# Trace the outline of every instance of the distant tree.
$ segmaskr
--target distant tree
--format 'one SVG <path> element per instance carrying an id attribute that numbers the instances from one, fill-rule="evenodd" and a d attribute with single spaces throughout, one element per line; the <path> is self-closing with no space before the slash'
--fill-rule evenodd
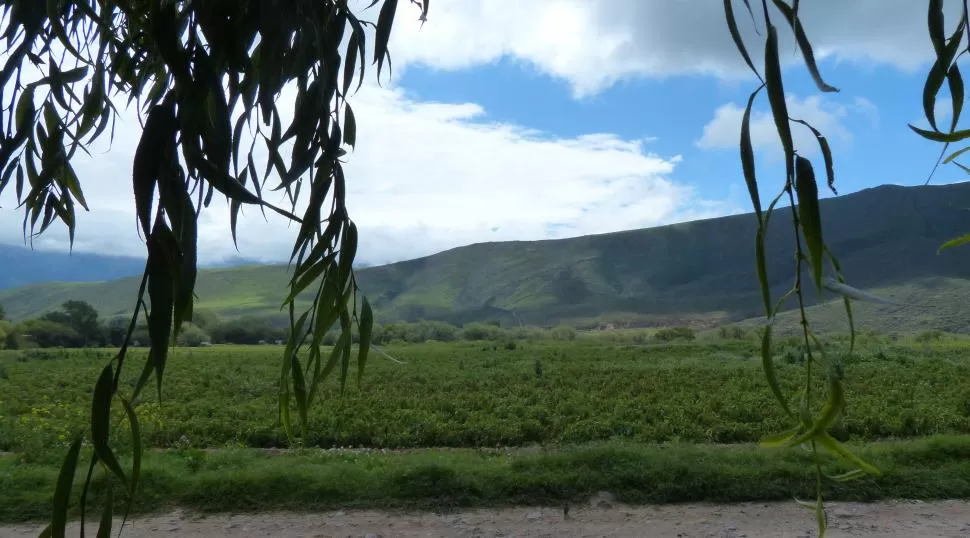
<path id="1" fill-rule="evenodd" d="M 38 318 L 24 321 L 14 327 L 16 348 L 30 347 L 32 343 L 41 348 L 56 347 L 77 347 L 83 339 L 70 325 L 43 318 Z"/>
<path id="2" fill-rule="evenodd" d="M 206 342 L 211 342 L 211 338 L 203 329 L 196 325 L 191 323 L 185 323 L 179 333 L 177 344 L 183 347 L 197 347 Z"/>
<path id="3" fill-rule="evenodd" d="M 209 310 L 196 310 L 193 314 L 192 324 L 206 331 L 212 331 L 220 324 L 220 318 L 216 313 Z"/>
<path id="4" fill-rule="evenodd" d="M 274 326 L 268 319 L 250 316 L 226 320 L 209 331 L 215 341 L 220 343 L 243 344 L 257 344 L 263 341 L 273 341 L 285 337 L 285 331 Z"/>
<path id="5" fill-rule="evenodd" d="M 122 346 L 127 335 L 128 326 L 130 322 L 128 318 L 121 316 L 116 316 L 107 320 L 102 328 L 103 334 L 103 339 L 109 346 Z"/>
<path id="6" fill-rule="evenodd" d="M 13 327 L 12 323 L 4 319 L 0 319 L 0 349 L 5 349 L 7 346 L 7 340 L 11 333 Z"/>
<path id="7" fill-rule="evenodd" d="M 551 337 L 556 340 L 565 341 L 571 341 L 576 339 L 578 334 L 577 329 L 567 326 L 561 325 L 552 329 L 550 332 Z"/>
<path id="8" fill-rule="evenodd" d="M 41 319 L 71 327 L 77 334 L 79 338 L 77 345 L 82 346 L 101 343 L 103 334 L 97 311 L 87 302 L 75 300 L 65 301 L 59 310 L 44 314 Z"/>
<path id="9" fill-rule="evenodd" d="M 505 331 L 498 326 L 493 324 L 476 322 L 467 324 L 462 328 L 461 333 L 462 339 L 471 341 L 484 340 L 498 340 L 504 338 Z"/>
<path id="10" fill-rule="evenodd" d="M 5 310 L 2 303 L 0 303 L 0 321 L 6 320 L 6 315 Z"/>
<path id="11" fill-rule="evenodd" d="M 676 340 L 680 340 L 693 341 L 696 336 L 694 330 L 689 327 L 672 327 L 658 330 L 653 336 L 656 341 L 668 342 Z"/>

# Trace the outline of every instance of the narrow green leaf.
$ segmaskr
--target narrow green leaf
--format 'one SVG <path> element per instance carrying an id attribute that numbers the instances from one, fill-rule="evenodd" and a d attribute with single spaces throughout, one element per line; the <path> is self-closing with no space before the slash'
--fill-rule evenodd
<path id="1" fill-rule="evenodd" d="M 802 52 L 806 65 L 818 89 L 823 92 L 838 92 L 838 89 L 828 84 L 822 79 L 815 60 L 811 44 L 804 31 L 803 25 L 797 16 L 795 9 L 785 3 L 784 0 L 773 0 L 774 4 L 783 14 L 794 32 L 799 47 Z"/>
<path id="2" fill-rule="evenodd" d="M 72 491 L 82 439 L 78 436 L 70 446 L 59 473 L 53 497 L 53 507 L 50 534 L 53 538 L 65 538 L 67 515 L 70 498 Z"/>
<path id="3" fill-rule="evenodd" d="M 342 92 L 345 99 L 348 95 L 352 84 L 357 67 L 359 44 L 359 35 L 356 29 L 352 33 L 345 53 L 343 79 L 343 87 Z"/>
<path id="4" fill-rule="evenodd" d="M 148 291 L 151 307 L 148 323 L 148 329 L 151 342 L 149 356 L 155 370 L 158 394 L 160 402 L 163 376 L 168 354 L 168 349 L 172 339 L 172 334 L 174 303 L 174 283 L 173 266 L 178 268 L 178 260 L 172 258 L 177 250 L 172 232 L 164 221 L 159 220 L 152 231 L 148 243 Z"/>
<path id="5" fill-rule="evenodd" d="M 120 397 L 130 425 L 132 440 L 132 465 L 130 483 L 130 488 L 128 492 L 128 500 L 121 525 L 122 530 L 132 508 L 140 479 L 140 475 L 143 453 L 142 440 L 140 426 L 137 416 L 131 403 L 123 397 Z"/>
<path id="6" fill-rule="evenodd" d="M 348 220 L 344 227 L 340 251 L 340 256 L 338 264 L 338 283 L 342 290 L 344 286 L 346 286 L 352 270 L 352 266 L 356 253 L 358 242 L 358 238 L 356 226 L 353 221 Z"/>
<path id="7" fill-rule="evenodd" d="M 850 471 L 836 475 L 826 475 L 826 478 L 836 482 L 846 482 L 860 478 L 866 475 L 867 473 L 861 469 L 855 469 Z"/>
<path id="8" fill-rule="evenodd" d="M 965 139 L 970 138 L 970 129 L 966 129 L 949 133 L 945 133 L 926 130 L 918 128 L 911 124 L 908 124 L 909 128 L 922 137 L 935 142 L 957 142 Z"/>
<path id="9" fill-rule="evenodd" d="M 922 100 L 925 116 L 934 131 L 938 131 L 935 115 L 935 105 L 937 96 L 945 78 L 948 78 L 948 72 L 950 64 L 955 56 L 961 40 L 963 30 L 962 26 L 955 31 L 952 41 L 944 47 L 943 54 L 936 59 L 927 74 L 922 95 Z"/>
<path id="10" fill-rule="evenodd" d="M 376 29 L 374 52 L 374 60 L 377 64 L 377 75 L 379 80 L 384 60 L 388 57 L 387 49 L 392 26 L 397 7 L 397 0 L 385 0 L 381 8 L 378 18 Z"/>
<path id="11" fill-rule="evenodd" d="M 292 377 L 294 391 L 293 391 L 297 406 L 300 422 L 302 435 L 306 435 L 306 429 L 308 422 L 307 395 L 307 391 L 304 373 L 297 354 L 293 352 L 290 356 L 291 363 L 290 370 Z"/>
<path id="12" fill-rule="evenodd" d="M 774 122 L 785 153 L 786 169 L 786 185 L 792 180 L 794 173 L 794 150 L 781 71 L 779 56 L 777 31 L 774 25 L 769 24 L 765 50 L 765 80 Z"/>
<path id="13" fill-rule="evenodd" d="M 798 197 L 798 209 L 799 221 L 806 243 L 812 274 L 818 291 L 822 290 L 822 273 L 824 253 L 824 245 L 819 207 L 817 186 L 813 169 L 810 161 L 800 156 L 796 156 L 796 190 Z"/>
<path id="14" fill-rule="evenodd" d="M 110 363 L 103 370 L 96 384 L 92 400 L 91 425 L 92 437 L 91 442 L 99 460 L 103 462 L 108 469 L 128 488 L 128 481 L 114 453 L 108 444 L 111 400 L 113 395 L 113 373 Z"/>
<path id="15" fill-rule="evenodd" d="M 810 130 L 816 138 L 823 156 L 826 170 L 827 182 L 828 187 L 832 190 L 833 194 L 837 194 L 834 184 L 835 180 L 834 175 L 834 165 L 830 147 L 825 136 L 813 126 L 804 120 L 797 119 L 792 120 L 803 125 L 810 129 Z"/>
<path id="16" fill-rule="evenodd" d="M 164 147 L 166 138 L 174 135 L 174 131 L 177 127 L 174 111 L 170 106 L 157 105 L 153 107 L 147 119 L 133 157 L 132 181 L 137 217 L 141 225 L 145 238 L 151 233 L 150 225 L 153 215 L 152 209 L 154 194 L 162 161 L 160 149 Z"/>
<path id="17" fill-rule="evenodd" d="M 197 277 L 197 242 L 198 236 L 197 219 L 190 195 L 187 191 L 182 190 L 182 226 L 178 240 L 178 246 L 181 255 L 172 262 L 177 262 L 179 271 L 173 304 L 173 338 L 177 338 L 183 322 L 191 321 L 193 317 L 195 284 Z"/>
<path id="18" fill-rule="evenodd" d="M 356 140 L 356 120 L 352 109 L 350 105 L 346 103 L 345 108 L 345 120 L 343 128 L 343 135 L 344 143 L 355 148 Z"/>
<path id="19" fill-rule="evenodd" d="M 113 507 L 113 489 L 109 484 L 105 496 L 105 504 L 97 534 L 97 538 L 109 538 L 111 534 Z"/>
<path id="20" fill-rule="evenodd" d="M 827 527 L 827 522 L 820 490 L 819 490 L 817 502 L 815 509 L 815 511 L 818 533 L 818 538 L 825 538 Z"/>
<path id="21" fill-rule="evenodd" d="M 789 416 L 793 416 L 788 403 L 782 391 L 777 375 L 772 355 L 772 325 L 769 324 L 764 327 L 764 333 L 762 337 L 761 356 L 762 354 L 762 366 L 764 371 L 770 388 L 777 401 L 780 403 L 783 409 Z"/>
<path id="22" fill-rule="evenodd" d="M 291 285 L 291 289 L 289 294 L 283 302 L 283 305 L 290 303 L 324 272 L 327 268 L 331 266 L 334 256 L 331 254 L 312 265 L 307 271 L 302 274 L 297 282 Z"/>
<path id="23" fill-rule="evenodd" d="M 943 0 L 928 0 L 928 12 L 927 19 L 928 33 L 936 54 L 939 59 L 943 54 L 945 44 L 944 23 Z"/>
<path id="24" fill-rule="evenodd" d="M 31 84 L 26 86 L 20 95 L 15 112 L 15 121 L 19 131 L 25 130 L 29 128 L 28 124 L 34 121 L 36 113 L 35 105 L 33 101 L 34 97 L 34 90 L 35 86 Z"/>
<path id="25" fill-rule="evenodd" d="M 839 416 L 845 404 L 843 387 L 841 380 L 836 376 L 830 373 L 829 380 L 829 396 L 819 418 L 812 424 L 811 428 L 788 441 L 789 446 L 796 446 L 814 439 L 821 434 L 828 430 Z"/>
<path id="26" fill-rule="evenodd" d="M 754 66 L 749 54 L 747 51 L 742 38 L 738 29 L 736 19 L 733 11 L 732 0 L 724 0 L 724 10 L 727 22 L 728 28 L 735 45 L 745 62 L 755 75 L 761 80 L 761 75 Z"/>
<path id="27" fill-rule="evenodd" d="M 957 64 L 953 64 L 948 71 L 947 77 L 951 98 L 951 125 L 950 130 L 951 132 L 955 130 L 962 112 L 962 108 L 964 101 L 964 83 Z"/>
<path id="28" fill-rule="evenodd" d="M 72 84 L 81 80 L 87 75 L 88 67 L 86 66 L 81 66 L 76 68 L 70 69 L 61 73 L 60 75 L 61 81 L 67 83 Z"/>
<path id="29" fill-rule="evenodd" d="M 788 430 L 775 434 L 764 437 L 759 443 L 759 445 L 765 448 L 777 448 L 787 446 L 788 441 L 801 431 L 801 427 L 797 426 Z"/>
<path id="30" fill-rule="evenodd" d="M 893 301 L 864 292 L 846 284 L 827 277 L 823 279 L 823 286 L 828 290 L 839 294 L 847 298 L 881 304 L 900 306 L 916 306 Z"/>
<path id="31" fill-rule="evenodd" d="M 970 242 L 970 233 L 947 241 L 940 246 L 937 252 L 937 255 L 941 253 L 945 250 L 955 247 L 964 245 Z"/>
<path id="32" fill-rule="evenodd" d="M 947 156 L 945 160 L 942 160 L 943 164 L 948 164 L 956 158 L 970 150 L 970 146 L 967 146 Z"/>
<path id="33" fill-rule="evenodd" d="M 250 192 L 235 178 L 230 175 L 227 170 L 220 168 L 207 159 L 200 159 L 197 165 L 199 170 L 210 184 L 221 193 L 231 199 L 242 203 L 255 205 L 262 204 L 262 200 L 254 194 Z"/>
<path id="34" fill-rule="evenodd" d="M 359 343 L 357 371 L 357 383 L 359 388 L 363 375 L 364 368 L 368 357 L 373 335 L 373 313 L 367 297 L 363 295 L 361 312 L 359 320 Z"/>
<path id="35" fill-rule="evenodd" d="M 820 445 L 827 450 L 854 465 L 868 474 L 876 476 L 880 476 L 881 472 L 874 466 L 863 460 L 849 450 L 842 444 L 824 432 L 814 440 Z"/>
<path id="36" fill-rule="evenodd" d="M 281 371 L 279 399 L 278 403 L 281 421 L 288 440 L 292 443 L 295 439 L 290 418 L 290 385 L 289 380 L 292 363 L 290 355 L 286 355 L 282 363 L 282 371 Z"/>
<path id="37" fill-rule="evenodd" d="M 765 231 L 767 228 L 767 217 L 766 222 L 757 229 L 755 241 L 756 259 L 756 270 L 764 304 L 766 317 L 773 318 L 773 311 L 771 307 L 771 297 L 767 271 L 765 248 Z"/>
<path id="38" fill-rule="evenodd" d="M 750 133 L 750 115 L 754 101 L 758 93 L 765 87 L 762 83 L 749 97 L 742 119 L 740 139 L 740 154 L 743 173 L 750 198 L 760 226 L 762 226 L 762 210 L 758 188 L 755 165 L 754 154 Z M 731 0 L 725 0 L 726 7 L 730 5 Z"/>

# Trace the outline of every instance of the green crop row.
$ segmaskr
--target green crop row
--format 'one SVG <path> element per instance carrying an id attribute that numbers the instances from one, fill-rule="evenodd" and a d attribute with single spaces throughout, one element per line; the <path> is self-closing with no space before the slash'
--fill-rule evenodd
<path id="1" fill-rule="evenodd" d="M 572 342 L 525 342 L 512 349 L 499 344 L 458 342 L 391 346 L 382 349 L 403 365 L 373 354 L 359 388 L 352 368 L 343 395 L 337 379 L 329 380 L 311 414 L 306 446 L 409 447 L 483 447 L 569 444 L 618 439 L 637 442 L 748 443 L 791 426 L 768 391 L 754 343 L 746 341 L 637 345 L 621 345 L 579 340 Z M 277 408 L 280 346 L 217 346 L 205 349 L 177 350 L 170 359 L 159 403 L 154 393 L 137 407 L 147 444 L 154 447 L 287 447 Z M 970 432 L 970 363 L 967 343 L 911 344 L 875 341 L 844 361 L 848 407 L 833 431 L 836 438 L 860 441 Z M 48 350 L 41 352 L 0 354 L 0 451 L 20 452 L 30 459 L 61 453 L 70 438 L 87 427 L 91 387 L 110 352 Z M 800 355 L 780 344 L 775 356 L 782 384 L 792 392 L 804 382 Z M 146 357 L 137 353 L 130 358 L 124 382 L 130 385 Z M 125 441 L 124 431 L 114 428 L 120 443 Z"/>

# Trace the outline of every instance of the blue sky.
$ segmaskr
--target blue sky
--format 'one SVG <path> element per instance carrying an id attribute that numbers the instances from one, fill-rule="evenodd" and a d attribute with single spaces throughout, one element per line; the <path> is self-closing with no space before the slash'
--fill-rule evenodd
<path id="1" fill-rule="evenodd" d="M 347 158 L 348 203 L 360 231 L 359 261 L 370 264 L 393 262 L 481 241 L 548 239 L 637 228 L 750 211 L 737 153 L 741 111 L 756 80 L 740 60 L 725 26 L 721 3 L 711 0 L 436 0 L 423 27 L 412 4 L 401 1 L 390 46 L 394 76 L 377 84 L 371 69 L 360 92 L 350 98 L 358 124 L 358 144 Z M 925 30 L 925 3 L 908 0 L 817 0 L 802 3 L 801 14 L 825 79 L 842 91 L 822 95 L 810 80 L 787 28 L 779 28 L 790 112 L 811 122 L 828 136 L 835 157 L 836 183 L 840 195 L 880 184 L 921 185 L 941 149 L 911 132 L 906 123 L 924 123 L 920 93 L 933 51 Z M 93 211 L 79 215 L 75 250 L 144 255 L 144 244 L 137 234 L 128 181 L 134 147 L 140 132 L 132 110 L 118 124 L 116 142 L 74 162 Z M 277 262 L 287 258 L 296 232 L 281 219 L 251 211 L 241 217 L 238 252 L 229 238 L 226 205 L 214 202 L 200 219 L 200 253 L 204 264 L 238 257 Z M 771 199 L 783 182 L 779 146 L 763 93 L 751 119 L 763 199 Z M 6 192 L 0 212 L 0 242 L 20 242 L 20 217 Z M 738 23 L 758 66 L 764 29 L 745 17 L 741 2 L 734 2 L 743 17 Z M 796 125 L 796 149 L 822 166 L 813 137 Z M 37 248 L 67 250 L 66 234 L 56 228 L 34 243 Z M 953 166 L 938 170 L 934 184 L 963 180 Z M 284 93 L 279 104 L 285 116 L 294 95 Z M 948 0 L 945 8 L 951 16 L 961 2 Z"/>
<path id="2" fill-rule="evenodd" d="M 397 82 L 404 91 L 420 100 L 453 103 L 476 102 L 487 111 L 486 121 L 518 123 L 556 137 L 572 137 L 592 132 L 608 132 L 627 139 L 652 138 L 647 150 L 664 155 L 684 156 L 670 178 L 695 187 L 711 199 L 729 201 L 746 211 L 750 208 L 738 160 L 737 129 L 731 131 L 731 147 L 698 147 L 704 128 L 717 108 L 729 103 L 743 109 L 751 90 L 758 87 L 754 80 L 726 83 L 710 76 L 686 75 L 663 79 L 636 78 L 618 83 L 590 97 L 574 97 L 568 81 L 537 72 L 528 64 L 503 59 L 491 64 L 471 69 L 446 71 L 420 66 L 408 70 Z M 786 71 L 787 92 L 797 97 L 820 96 L 833 114 L 843 113 L 837 124 L 850 138 L 831 137 L 836 165 L 836 189 L 843 194 L 882 184 L 923 185 L 939 153 L 941 146 L 924 141 L 907 127 L 907 122 L 924 126 L 921 91 L 925 77 L 923 71 L 903 72 L 887 65 L 865 70 L 855 65 L 823 60 L 820 65 L 824 77 L 841 92 L 820 94 L 810 77 L 798 65 Z M 759 155 L 759 172 L 765 196 L 784 179 L 777 155 Z M 961 171 L 951 166 L 939 169 L 931 182 L 935 183 L 963 180 Z M 766 112 L 769 104 L 763 91 L 756 102 L 755 112 Z M 820 154 L 810 155 L 821 170 Z"/>

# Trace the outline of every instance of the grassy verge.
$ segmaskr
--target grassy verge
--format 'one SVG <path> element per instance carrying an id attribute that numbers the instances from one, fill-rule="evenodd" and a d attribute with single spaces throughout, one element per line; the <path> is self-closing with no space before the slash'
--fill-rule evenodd
<path id="1" fill-rule="evenodd" d="M 285 510 L 314 511 L 342 508 L 444 509 L 476 506 L 549 505 L 582 500 L 597 490 L 609 490 L 623 503 L 661 503 L 696 501 L 721 502 L 810 498 L 815 494 L 811 462 L 805 450 L 767 450 L 748 445 L 641 445 L 605 443 L 542 451 L 418 450 L 393 454 L 310 451 L 287 455 L 272 455 L 249 449 L 207 451 L 193 450 L 149 453 L 144 463 L 141 487 L 133 511 L 148 514 L 176 506 L 203 512 L 235 512 Z M 970 436 L 939 436 L 917 440 L 875 443 L 855 447 L 858 453 L 880 467 L 884 475 L 842 484 L 826 484 L 826 498 L 845 500 L 969 498 L 970 494 Z M 13 457 L 0 458 L 0 522 L 37 520 L 47 517 L 57 466 L 52 464 L 24 464 Z M 91 515 L 97 518 L 97 506 L 106 482 L 100 477 L 92 493 Z"/>

